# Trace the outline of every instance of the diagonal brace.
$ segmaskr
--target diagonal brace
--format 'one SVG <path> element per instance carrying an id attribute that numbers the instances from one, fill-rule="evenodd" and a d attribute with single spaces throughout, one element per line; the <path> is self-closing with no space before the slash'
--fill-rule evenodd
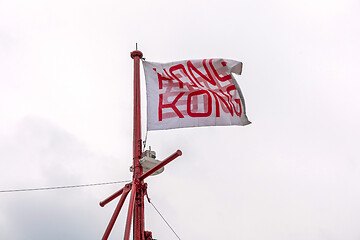
<path id="1" fill-rule="evenodd" d="M 139 178 L 140 181 L 142 181 L 156 171 L 172 161 L 173 160 L 182 155 L 182 154 L 181 150 L 177 150 L 177 151 L 158 164 L 156 165 L 152 168 L 146 172 L 142 174 Z"/>
<path id="2" fill-rule="evenodd" d="M 122 194 L 124 190 L 124 188 L 126 188 L 126 184 L 125 187 L 124 187 L 119 190 L 104 200 L 99 203 L 100 206 L 103 207 L 110 202 Z M 129 183 L 130 185 L 133 183 Z"/>
<path id="3" fill-rule="evenodd" d="M 129 240 L 131 225 L 132 216 L 134 211 L 135 200 L 137 188 L 136 184 L 133 181 L 132 186 L 132 187 L 128 211 L 127 219 L 126 223 L 124 236 L 124 240 Z"/>
<path id="4" fill-rule="evenodd" d="M 131 184 L 126 184 L 124 188 L 123 188 L 117 192 L 119 196 L 122 193 L 122 195 L 116 208 L 112 216 L 104 234 L 102 240 L 107 240 L 113 227 L 118 216 L 126 198 L 131 189 Z M 121 193 L 119 193 L 120 191 L 121 191 Z M 100 204 L 101 206 L 101 203 Z"/>

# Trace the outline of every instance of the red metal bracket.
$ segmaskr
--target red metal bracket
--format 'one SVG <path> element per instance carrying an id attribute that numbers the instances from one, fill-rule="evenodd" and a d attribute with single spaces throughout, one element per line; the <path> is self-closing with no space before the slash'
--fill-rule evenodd
<path id="1" fill-rule="evenodd" d="M 144 180 L 146 178 L 156 171 L 158 170 L 169 163 L 173 160 L 182 155 L 182 154 L 181 150 L 177 150 L 177 151 L 164 160 L 162 161 L 158 164 L 146 172 L 142 174 L 139 178 L 140 181 Z"/>
<path id="2" fill-rule="evenodd" d="M 119 196 L 123 193 L 124 189 L 127 185 L 130 185 L 132 184 L 132 182 L 128 184 L 124 187 L 119 190 L 104 200 L 99 203 L 100 206 L 103 207 L 110 202 Z"/>
<path id="3" fill-rule="evenodd" d="M 102 240 L 107 240 L 113 227 L 116 220 L 119 214 L 125 200 L 128 194 L 131 189 L 131 184 L 126 184 L 125 187 L 118 191 L 116 194 L 119 194 L 117 195 L 118 197 L 121 193 L 122 195 L 116 208 L 112 216 L 105 232 L 103 236 Z M 113 197 L 112 199 L 107 202 L 109 202 L 115 198 L 113 193 L 113 195 L 111 197 Z M 107 199 L 110 199 L 110 196 L 109 198 Z M 106 204 L 105 202 L 104 206 Z M 101 206 L 101 203 L 100 204 Z"/>
<path id="4" fill-rule="evenodd" d="M 144 234 L 145 240 L 153 240 L 152 236 L 152 232 L 148 231 L 145 231 Z"/>

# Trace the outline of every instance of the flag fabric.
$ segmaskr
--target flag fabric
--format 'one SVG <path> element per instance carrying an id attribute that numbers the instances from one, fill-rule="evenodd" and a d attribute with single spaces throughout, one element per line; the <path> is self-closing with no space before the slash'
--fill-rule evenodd
<path id="1" fill-rule="evenodd" d="M 159 63 L 143 61 L 146 82 L 148 130 L 158 130 L 189 127 L 210 126 L 239 125 L 246 125 L 250 123 L 246 115 L 244 98 L 240 89 L 232 73 L 240 75 L 242 71 L 242 63 L 237 61 L 225 59 L 202 59 L 198 60 L 190 60 L 167 63 Z"/>

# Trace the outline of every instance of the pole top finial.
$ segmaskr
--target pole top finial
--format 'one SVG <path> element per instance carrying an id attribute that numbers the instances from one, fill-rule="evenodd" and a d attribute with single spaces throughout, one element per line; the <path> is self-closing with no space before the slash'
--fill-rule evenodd
<path id="1" fill-rule="evenodd" d="M 135 59 L 133 58 L 137 57 L 142 58 L 143 57 L 143 53 L 141 51 L 137 50 L 133 51 L 131 53 L 131 58 Z"/>

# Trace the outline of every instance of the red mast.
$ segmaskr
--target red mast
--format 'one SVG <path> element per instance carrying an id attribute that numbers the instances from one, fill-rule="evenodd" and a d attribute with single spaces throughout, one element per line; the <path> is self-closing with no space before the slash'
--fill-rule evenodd
<path id="1" fill-rule="evenodd" d="M 146 190 L 146 186 L 143 180 L 139 180 L 140 175 L 143 173 L 142 167 L 140 164 L 140 159 L 142 156 L 141 124 L 141 119 L 140 84 L 140 60 L 143 55 L 141 51 L 136 50 L 131 52 L 131 56 L 134 60 L 134 106 L 133 133 L 133 183 L 135 184 L 135 188 L 136 192 L 135 197 L 134 218 L 133 239 L 143 240 L 144 224 L 144 194 Z"/>
<path id="2" fill-rule="evenodd" d="M 124 235 L 124 240 L 129 240 L 132 218 L 133 220 L 133 240 L 152 240 L 152 236 L 151 232 L 145 232 L 144 209 L 144 199 L 147 189 L 147 185 L 143 180 L 182 154 L 181 150 L 178 150 L 167 158 L 143 174 L 143 168 L 140 163 L 143 154 L 142 150 L 141 129 L 141 119 L 140 84 L 140 60 L 143 55 L 141 51 L 136 50 L 131 53 L 131 58 L 134 59 L 134 101 L 133 124 L 133 163 L 132 167 L 133 171 L 133 178 L 131 183 L 127 184 L 121 189 L 100 203 L 100 207 L 104 207 L 108 203 L 121 195 L 119 202 L 112 216 L 104 234 L 102 240 L 107 240 L 118 216 L 128 194 L 131 192 L 130 200 Z"/>

